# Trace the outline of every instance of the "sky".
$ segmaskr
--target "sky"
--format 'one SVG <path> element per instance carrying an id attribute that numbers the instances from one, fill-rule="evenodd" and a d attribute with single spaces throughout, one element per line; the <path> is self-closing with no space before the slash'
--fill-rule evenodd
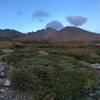
<path id="1" fill-rule="evenodd" d="M 53 22 L 51 21 L 57 22 L 57 21 L 61 23 L 64 27 L 72 25 L 77 25 L 72 23 L 68 20 L 69 16 L 73 22 L 74 19 L 74 22 L 79 21 L 83 18 L 86 18 L 86 20 L 82 25 L 76 26 L 90 31 L 100 33 L 100 0 L 0 0 L 0 29 L 14 29 L 23 32 L 29 32 L 38 30 L 46 27 L 48 23 Z M 80 17 L 77 17 L 78 16 Z"/>

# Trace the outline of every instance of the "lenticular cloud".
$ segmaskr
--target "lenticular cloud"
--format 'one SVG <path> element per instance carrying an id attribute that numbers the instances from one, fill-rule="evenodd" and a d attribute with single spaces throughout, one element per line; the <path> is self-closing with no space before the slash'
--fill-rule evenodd
<path id="1" fill-rule="evenodd" d="M 46 11 L 42 10 L 38 10 L 34 12 L 33 13 L 32 19 L 39 19 L 37 20 L 42 21 L 47 17 L 49 17 L 49 15 Z"/>
<path id="2" fill-rule="evenodd" d="M 67 16 L 67 21 L 71 24 L 75 26 L 81 26 L 86 23 L 88 19 L 86 17 L 80 16 L 69 16 L 68 18 Z"/>
<path id="3" fill-rule="evenodd" d="M 63 28 L 64 27 L 60 21 L 55 20 L 50 22 L 49 22 L 46 27 L 48 28 L 52 28 L 56 30 L 59 30 Z"/>

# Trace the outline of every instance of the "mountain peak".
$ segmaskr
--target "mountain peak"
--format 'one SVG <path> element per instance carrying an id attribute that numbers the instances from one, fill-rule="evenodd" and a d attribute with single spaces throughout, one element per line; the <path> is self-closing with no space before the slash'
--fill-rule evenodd
<path id="1" fill-rule="evenodd" d="M 62 30 L 72 30 L 72 31 L 75 31 L 76 30 L 79 31 L 80 29 L 81 31 L 87 31 L 81 28 L 83 28 L 75 27 L 75 26 L 67 26 L 67 27 L 65 27 Z M 61 30 L 60 30 L 61 31 Z"/>
<path id="2" fill-rule="evenodd" d="M 53 35 L 53 40 L 58 41 L 63 41 L 61 42 L 70 41 L 91 41 L 96 39 L 100 37 L 100 34 L 99 37 L 96 33 L 90 32 L 80 28 L 72 26 L 68 26 L 66 27 L 61 30 L 57 32 L 57 35 L 56 33 L 54 37 Z"/>

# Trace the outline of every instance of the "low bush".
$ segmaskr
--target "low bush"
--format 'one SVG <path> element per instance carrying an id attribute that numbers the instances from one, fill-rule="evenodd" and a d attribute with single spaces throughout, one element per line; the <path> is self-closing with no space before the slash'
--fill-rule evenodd
<path id="1" fill-rule="evenodd" d="M 13 71 L 12 74 L 12 84 L 14 88 L 16 88 L 24 90 L 30 89 L 32 90 L 34 95 L 36 95 L 36 100 L 67 100 L 65 99 L 72 100 L 85 100 L 85 99 L 87 96 L 88 89 L 90 89 L 96 82 L 94 74 L 89 70 L 88 69 L 88 64 L 85 62 L 81 61 L 79 62 L 77 61 L 75 65 L 75 63 L 73 64 L 68 62 L 67 64 L 65 60 L 60 61 L 59 59 L 58 63 L 56 63 L 51 60 L 41 58 L 35 57 L 37 58 L 31 58 L 24 60 L 20 63 L 15 66 Z"/>

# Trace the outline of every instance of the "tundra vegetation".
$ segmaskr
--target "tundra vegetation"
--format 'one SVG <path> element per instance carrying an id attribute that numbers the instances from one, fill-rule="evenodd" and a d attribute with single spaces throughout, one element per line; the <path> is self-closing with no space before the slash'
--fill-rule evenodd
<path id="1" fill-rule="evenodd" d="M 88 93 L 99 81 L 96 77 L 93 71 L 91 70 L 89 65 L 92 63 L 100 63 L 100 46 L 96 46 L 94 43 L 90 42 L 86 43 L 84 42 L 80 42 L 60 43 L 51 43 L 46 41 L 38 42 L 16 41 L 16 44 L 15 42 L 5 42 L 5 46 L 2 48 L 8 48 L 15 50 L 4 57 L 2 59 L 13 66 L 13 69 L 11 73 L 11 79 L 13 88 L 21 91 L 25 91 L 29 90 L 32 92 L 34 100 L 87 100 L 88 94 Z M 1 43 L 0 43 L 1 46 L 3 44 Z M 9 47 L 8 47 L 8 43 L 9 43 Z"/>

